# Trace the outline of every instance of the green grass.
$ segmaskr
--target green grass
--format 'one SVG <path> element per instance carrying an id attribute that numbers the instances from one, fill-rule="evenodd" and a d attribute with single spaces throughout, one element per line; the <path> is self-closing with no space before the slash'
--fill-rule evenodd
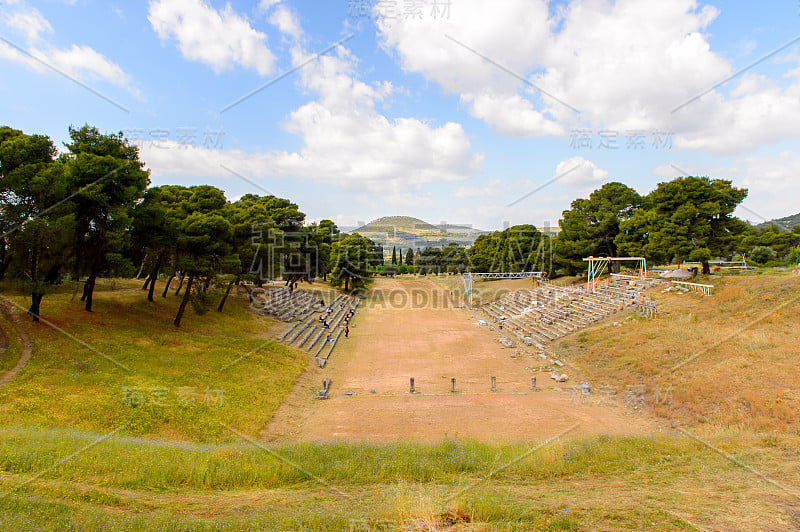
<path id="1" fill-rule="evenodd" d="M 0 528 L 50 529 L 197 530 L 297 529 L 314 530 L 398 530 L 401 526 L 434 524 L 448 514 L 467 516 L 477 530 L 692 530 L 692 526 L 676 515 L 705 515 L 720 505 L 742 504 L 740 509 L 728 513 L 758 516 L 787 504 L 787 494 L 762 482 L 748 467 L 789 486 L 799 463 L 798 438 L 784 435 L 759 438 L 739 432 L 700 434 L 717 448 L 733 455 L 741 465 L 684 436 L 560 440 L 538 449 L 521 444 L 496 445 L 450 439 L 436 444 L 401 442 L 389 444 L 293 444 L 260 448 L 243 441 L 189 449 L 116 437 L 85 448 L 98 437 L 66 430 L 41 431 L 23 427 L 7 427 L 0 430 Z"/>
<path id="2" fill-rule="evenodd" d="M 255 435 L 266 423 L 307 363 L 305 355 L 268 340 L 265 331 L 273 323 L 250 312 L 245 298 L 230 298 L 223 313 L 212 311 L 199 316 L 189 307 L 180 330 L 171 324 L 180 298 L 169 295 L 149 303 L 141 290 L 131 289 L 129 281 L 127 290 L 99 291 L 95 296 L 94 313 L 85 313 L 79 300 L 68 293 L 47 295 L 42 306 L 42 316 L 67 333 L 20 318 L 35 342 L 33 355 L 28 365 L 11 384 L 0 391 L 0 424 L 19 423 L 42 427 L 68 427 L 101 433 L 121 428 L 122 433 L 191 441 L 213 441 L 229 433 L 219 423 L 229 424 L 250 435 Z M 253 353 L 229 368 L 224 366 L 249 353 Z M 20 306 L 25 304 L 23 297 L 13 297 Z"/>
<path id="3" fill-rule="evenodd" d="M 8 347 L 0 355 L 0 374 L 2 374 L 15 366 L 21 354 L 21 344 L 13 326 L 0 316 L 0 325 L 8 337 Z"/>
<path id="4" fill-rule="evenodd" d="M 672 455 L 695 456 L 702 446 L 684 438 L 665 437 L 648 439 L 626 438 L 618 439 L 602 438 L 555 444 L 539 452 L 526 454 L 528 448 L 519 444 L 495 446 L 469 441 L 450 440 L 435 444 L 400 442 L 392 444 L 301 443 L 263 448 L 244 441 L 216 446 L 185 449 L 149 441 L 112 438 L 86 450 L 80 450 L 103 436 L 64 430 L 38 431 L 23 427 L 10 427 L 0 430 L 0 468 L 7 473 L 30 475 L 46 469 L 63 456 L 78 452 L 81 458 L 67 462 L 48 474 L 69 482 L 89 481 L 101 486 L 126 489 L 167 490 L 184 489 L 213 490 L 274 489 L 306 486 L 316 478 L 330 483 L 362 486 L 398 482 L 457 484 L 467 478 L 486 478 L 503 464 L 512 464 L 493 474 L 493 478 L 509 481 L 551 480 L 577 474 L 616 475 L 629 472 L 634 464 L 639 472 L 655 474 Z M 698 465 L 687 462 L 687 470 Z"/>

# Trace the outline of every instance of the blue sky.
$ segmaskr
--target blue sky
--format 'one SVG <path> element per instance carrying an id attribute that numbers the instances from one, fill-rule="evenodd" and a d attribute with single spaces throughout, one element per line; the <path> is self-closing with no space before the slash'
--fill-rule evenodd
<path id="1" fill-rule="evenodd" d="M 800 212 L 800 155 L 800 42 L 786 45 L 800 36 L 800 5 L 790 2 L 761 3 L 644 0 L 549 2 L 534 0 L 259 1 L 153 0 L 146 2 L 103 2 L 88 0 L 0 0 L 0 94 L 2 123 L 64 142 L 69 125 L 92 124 L 105 131 L 122 131 L 140 145 L 154 184 L 214 184 L 232 199 L 246 193 L 272 193 L 296 201 L 311 220 L 329 218 L 346 227 L 388 215 L 412 215 L 426 220 L 497 229 L 509 224 L 554 225 L 570 202 L 609 181 L 621 181 L 645 194 L 659 182 L 686 173 L 726 178 L 751 191 L 738 215 L 756 222 Z"/>

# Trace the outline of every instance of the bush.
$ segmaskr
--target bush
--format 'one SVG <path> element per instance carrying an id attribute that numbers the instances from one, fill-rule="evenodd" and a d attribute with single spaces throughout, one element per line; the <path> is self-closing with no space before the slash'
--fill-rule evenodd
<path id="1" fill-rule="evenodd" d="M 764 246 L 757 246 L 752 249 L 748 255 L 748 258 L 760 264 L 777 259 L 777 255 L 775 251 L 768 247 Z"/>
<path id="2" fill-rule="evenodd" d="M 793 266 L 796 265 L 800 265 L 800 247 L 796 247 L 791 249 L 788 256 L 787 260 L 788 264 Z"/>

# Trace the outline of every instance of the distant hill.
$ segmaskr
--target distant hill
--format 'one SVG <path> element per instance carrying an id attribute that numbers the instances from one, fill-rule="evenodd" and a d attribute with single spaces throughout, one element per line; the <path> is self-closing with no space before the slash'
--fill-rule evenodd
<path id="1" fill-rule="evenodd" d="M 771 225 L 776 224 L 787 229 L 791 230 L 795 226 L 800 225 L 800 213 L 794 215 L 788 216 L 759 224 L 755 227 L 761 228 L 765 228 Z"/>
<path id="2" fill-rule="evenodd" d="M 470 227 L 447 224 L 437 226 L 416 218 L 404 216 L 393 216 L 379 218 L 351 231 L 366 237 L 382 245 L 390 255 L 392 247 L 402 248 L 404 252 L 409 248 L 417 250 L 428 247 L 441 247 L 453 242 L 466 246 L 471 246 L 479 235 L 489 232 L 475 229 Z"/>

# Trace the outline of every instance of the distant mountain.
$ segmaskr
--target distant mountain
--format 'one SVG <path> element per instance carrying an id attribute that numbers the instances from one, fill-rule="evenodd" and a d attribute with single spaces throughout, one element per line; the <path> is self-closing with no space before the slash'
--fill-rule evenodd
<path id="1" fill-rule="evenodd" d="M 755 227 L 761 228 L 765 228 L 771 225 L 776 224 L 781 227 L 791 230 L 795 226 L 800 225 L 800 213 L 794 215 L 788 216 L 759 224 Z"/>
<path id="2" fill-rule="evenodd" d="M 471 246 L 479 235 L 489 233 L 466 226 L 445 224 L 437 226 L 416 218 L 404 216 L 392 216 L 379 218 L 349 232 L 362 235 L 382 245 L 390 256 L 392 247 L 402 248 L 404 254 L 409 247 L 417 250 L 428 247 L 441 247 L 453 242 L 466 246 Z"/>

